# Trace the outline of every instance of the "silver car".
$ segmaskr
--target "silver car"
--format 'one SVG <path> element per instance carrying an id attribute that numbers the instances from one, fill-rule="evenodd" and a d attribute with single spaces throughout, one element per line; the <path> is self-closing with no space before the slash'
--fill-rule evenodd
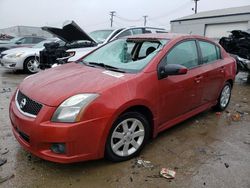
<path id="1" fill-rule="evenodd" d="M 44 49 L 44 45 L 45 43 L 56 42 L 60 40 L 57 38 L 53 38 L 51 39 L 45 40 L 39 43 L 34 46 L 29 48 L 29 47 L 16 48 L 4 51 L 0 53 L 0 62 L 2 66 L 8 69 L 19 70 L 23 70 L 27 73 L 35 73 L 39 71 L 39 52 Z"/>

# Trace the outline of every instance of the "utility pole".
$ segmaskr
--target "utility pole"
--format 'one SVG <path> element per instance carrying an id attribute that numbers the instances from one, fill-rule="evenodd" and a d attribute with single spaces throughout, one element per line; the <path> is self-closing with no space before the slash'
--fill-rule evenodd
<path id="1" fill-rule="evenodd" d="M 113 25 L 113 19 L 115 15 L 116 12 L 114 11 L 110 11 L 110 13 L 111 19 L 110 17 L 111 24 L 111 28 Z"/>
<path id="2" fill-rule="evenodd" d="M 144 17 L 143 15 L 144 21 L 144 26 L 146 26 L 147 21 L 147 17 L 148 17 L 146 14 Z"/>
<path id="3" fill-rule="evenodd" d="M 195 11 L 194 9 L 195 13 L 196 15 L 197 13 L 197 7 L 198 1 L 201 1 L 199 0 L 193 0 L 195 3 Z"/>

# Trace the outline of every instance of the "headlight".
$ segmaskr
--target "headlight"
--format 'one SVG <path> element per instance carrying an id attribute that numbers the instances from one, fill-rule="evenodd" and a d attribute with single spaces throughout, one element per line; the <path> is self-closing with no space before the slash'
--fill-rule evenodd
<path id="1" fill-rule="evenodd" d="M 79 121 L 86 107 L 95 99 L 100 95 L 97 94 L 77 94 L 65 100 L 57 109 L 54 113 L 52 118 L 51 121 L 56 122 L 75 122 Z"/>
<path id="2" fill-rule="evenodd" d="M 23 55 L 24 53 L 25 52 L 20 52 L 18 53 L 7 55 L 7 57 L 12 58 L 17 58 Z"/>
<path id="3" fill-rule="evenodd" d="M 75 51 L 69 51 L 68 53 L 67 51 L 68 56 L 72 57 L 73 56 L 75 55 Z"/>

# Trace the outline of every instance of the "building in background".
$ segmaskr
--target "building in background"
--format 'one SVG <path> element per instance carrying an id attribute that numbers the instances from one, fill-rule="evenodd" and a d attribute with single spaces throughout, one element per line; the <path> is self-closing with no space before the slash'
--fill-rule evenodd
<path id="1" fill-rule="evenodd" d="M 223 36 L 227 36 L 231 33 L 228 32 L 234 30 L 239 30 L 250 31 L 250 6 L 243 6 L 241 7 L 229 8 L 202 12 L 174 20 L 171 21 L 171 32 L 196 34 L 212 38 L 218 39 Z"/>
<path id="2" fill-rule="evenodd" d="M 52 37 L 52 35 L 51 34 L 47 32 L 42 30 L 40 27 L 24 26 L 14 26 L 12 27 L 7 28 L 3 29 L 0 29 L 0 34 L 6 34 L 12 36 L 31 36 L 29 35 L 35 36 Z"/>

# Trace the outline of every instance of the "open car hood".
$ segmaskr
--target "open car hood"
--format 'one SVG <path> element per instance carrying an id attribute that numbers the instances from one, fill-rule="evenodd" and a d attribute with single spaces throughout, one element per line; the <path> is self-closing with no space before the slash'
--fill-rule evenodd
<path id="1" fill-rule="evenodd" d="M 62 28 L 48 27 L 42 27 L 42 30 L 46 31 L 66 42 L 69 43 L 80 40 L 85 40 L 89 41 L 93 43 L 96 43 L 94 39 L 93 39 L 77 25 L 74 21 L 70 21 L 70 23 L 65 24 Z"/>

